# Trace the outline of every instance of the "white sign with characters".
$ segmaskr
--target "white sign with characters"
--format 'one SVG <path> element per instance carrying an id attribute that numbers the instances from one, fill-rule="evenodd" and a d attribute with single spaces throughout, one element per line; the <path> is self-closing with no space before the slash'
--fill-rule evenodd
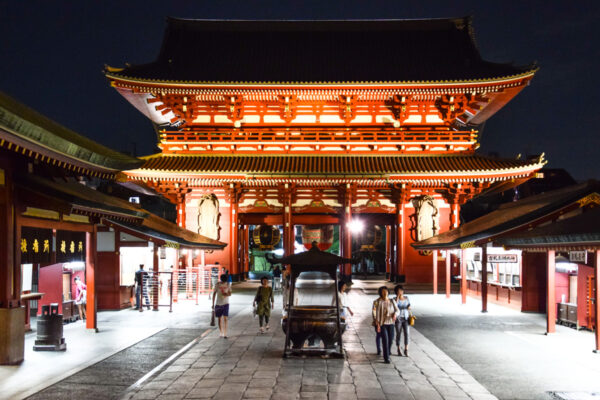
<path id="1" fill-rule="evenodd" d="M 516 263 L 518 262 L 518 258 L 516 254 L 488 254 L 487 257 L 487 262 L 492 263 Z"/>
<path id="2" fill-rule="evenodd" d="M 570 251 L 569 254 L 569 260 L 574 263 L 580 263 L 584 264 L 587 263 L 587 251 L 583 250 L 584 251 Z"/>

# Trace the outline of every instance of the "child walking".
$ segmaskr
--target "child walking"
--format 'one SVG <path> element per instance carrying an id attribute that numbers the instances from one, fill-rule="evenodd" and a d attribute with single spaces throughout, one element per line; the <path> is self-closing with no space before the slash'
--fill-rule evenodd
<path id="1" fill-rule="evenodd" d="M 261 286 L 258 287 L 257 292 L 255 296 L 253 304 L 256 308 L 256 312 L 259 318 L 260 333 L 264 333 L 265 329 L 269 331 L 269 321 L 271 310 L 274 306 L 273 290 L 269 285 L 269 279 L 264 276 L 261 280 Z M 263 322 L 265 326 L 263 329 Z"/>

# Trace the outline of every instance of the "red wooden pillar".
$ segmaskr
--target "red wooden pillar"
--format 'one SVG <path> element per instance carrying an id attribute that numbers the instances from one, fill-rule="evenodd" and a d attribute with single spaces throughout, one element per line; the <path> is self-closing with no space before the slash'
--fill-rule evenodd
<path id="1" fill-rule="evenodd" d="M 546 332 L 547 334 L 555 332 L 556 317 L 555 278 L 555 250 L 548 250 L 547 255 L 547 328 Z"/>
<path id="2" fill-rule="evenodd" d="M 391 267 L 391 227 L 390 225 L 386 225 L 386 249 L 385 258 L 386 268 L 386 272 L 392 281 L 394 278 L 394 274 Z"/>
<path id="3" fill-rule="evenodd" d="M 11 365 L 20 363 L 24 360 L 25 309 L 20 306 L 20 281 L 16 286 L 15 281 L 18 275 L 17 270 L 20 266 L 20 252 L 19 239 L 15 217 L 17 200 L 14 196 L 11 170 L 8 159 L 0 159 L 0 365 Z"/>
<path id="4" fill-rule="evenodd" d="M 482 265 L 481 291 L 482 310 L 483 314 L 487 312 L 488 295 L 487 270 L 487 244 L 484 244 L 482 247 L 481 261 Z"/>
<path id="5" fill-rule="evenodd" d="M 593 352 L 600 353 L 600 250 L 597 250 L 595 256 L 595 267 L 594 271 L 595 283 L 594 287 L 595 289 L 595 300 L 594 304 L 595 314 L 595 348 Z"/>
<path id="6" fill-rule="evenodd" d="M 450 298 L 451 292 L 451 255 L 450 250 L 446 250 L 446 279 L 445 286 L 446 298 Z"/>
<path id="7" fill-rule="evenodd" d="M 85 276 L 87 289 L 86 304 L 86 329 L 97 332 L 98 331 L 97 324 L 97 301 L 95 279 L 95 270 L 97 259 L 97 226 L 94 224 L 92 232 L 86 232 L 86 270 Z"/>
<path id="8" fill-rule="evenodd" d="M 438 253 L 437 249 L 432 251 L 433 271 L 433 293 L 435 296 L 438 292 Z"/>
<path id="9" fill-rule="evenodd" d="M 158 288 L 159 278 L 159 247 L 157 243 L 153 241 L 153 264 L 152 268 L 153 274 L 153 278 L 148 282 L 153 282 L 151 287 L 153 295 L 153 311 L 158 311 L 159 298 L 159 292 Z"/>
<path id="10" fill-rule="evenodd" d="M 404 254 L 405 250 L 404 219 L 404 214 L 405 212 L 403 203 L 399 203 L 397 206 L 396 221 L 396 272 L 398 277 L 401 275 L 405 275 Z"/>
<path id="11" fill-rule="evenodd" d="M 229 274 L 236 276 L 239 274 L 238 261 L 237 263 L 238 257 L 238 190 L 231 183 L 229 196 L 230 204 L 230 230 L 229 253 Z"/>
<path id="12" fill-rule="evenodd" d="M 285 184 L 283 190 L 283 228 L 284 252 L 285 256 L 293 255 L 294 251 L 294 228 L 292 224 L 292 194 L 290 189 L 289 184 Z"/>
<path id="13" fill-rule="evenodd" d="M 343 248 L 344 258 L 352 258 L 352 232 L 350 228 L 350 225 L 352 221 L 352 205 L 353 201 L 352 196 L 351 187 L 348 183 L 346 187 L 345 198 L 345 202 L 344 209 L 345 213 L 344 218 L 345 224 L 344 235 Z M 343 273 L 348 276 L 352 274 L 352 268 L 351 264 L 344 264 L 344 268 Z"/>
<path id="14" fill-rule="evenodd" d="M 466 251 L 465 249 L 461 249 L 460 256 L 460 260 L 461 282 L 461 300 L 462 304 L 466 304 L 467 294 L 466 263 Z"/>
<path id="15" fill-rule="evenodd" d="M 186 226 L 186 205 L 185 194 L 182 194 L 177 197 L 177 203 L 176 207 L 177 215 L 177 224 L 181 227 L 185 228 Z"/>

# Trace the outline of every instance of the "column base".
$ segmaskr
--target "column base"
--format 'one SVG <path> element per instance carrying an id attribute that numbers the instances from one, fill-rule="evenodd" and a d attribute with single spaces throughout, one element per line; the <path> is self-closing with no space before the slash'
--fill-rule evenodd
<path id="1" fill-rule="evenodd" d="M 0 365 L 16 365 L 21 363 L 24 358 L 25 313 L 25 307 L 19 307 L 17 308 L 0 308 Z"/>

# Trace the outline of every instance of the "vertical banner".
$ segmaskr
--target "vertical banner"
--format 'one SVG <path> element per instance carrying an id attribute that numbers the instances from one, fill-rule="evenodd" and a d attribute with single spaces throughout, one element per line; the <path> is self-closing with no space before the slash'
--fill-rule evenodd
<path id="1" fill-rule="evenodd" d="M 85 261 L 86 247 L 86 241 L 85 232 L 78 232 L 58 230 L 56 234 L 56 262 L 62 263 L 80 261 Z"/>
<path id="2" fill-rule="evenodd" d="M 52 241 L 52 229 L 43 229 L 23 226 L 21 229 L 20 248 L 21 252 L 21 264 L 47 263 L 51 263 Z"/>

